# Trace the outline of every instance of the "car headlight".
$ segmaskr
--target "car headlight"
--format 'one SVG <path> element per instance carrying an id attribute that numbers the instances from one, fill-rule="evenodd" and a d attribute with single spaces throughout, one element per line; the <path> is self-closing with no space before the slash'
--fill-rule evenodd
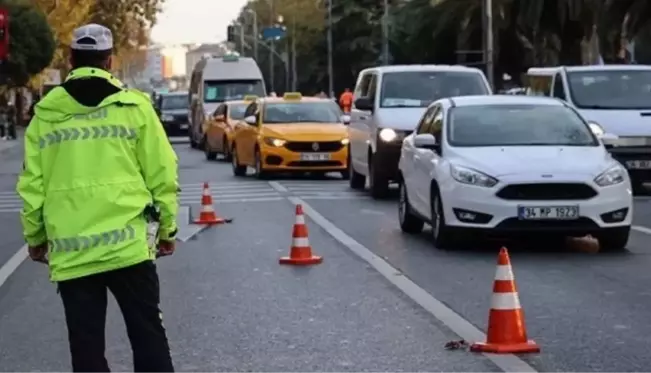
<path id="1" fill-rule="evenodd" d="M 174 117 L 170 115 L 162 115 L 161 120 L 164 121 L 173 121 L 174 119 Z"/>
<path id="2" fill-rule="evenodd" d="M 379 135 L 380 139 L 386 142 L 390 142 L 396 139 L 397 138 L 397 134 L 395 130 L 389 128 L 385 128 L 380 131 Z"/>
<path id="3" fill-rule="evenodd" d="M 594 122 L 588 122 L 588 124 L 593 134 L 599 137 L 603 136 L 605 133 L 604 129 L 598 124 Z"/>
<path id="4" fill-rule="evenodd" d="M 604 187 L 618 184 L 624 182 L 626 177 L 627 172 L 626 169 L 619 165 L 617 165 L 610 168 L 599 175 L 593 180 L 598 186 Z"/>
<path id="5" fill-rule="evenodd" d="M 346 145 L 348 145 L 350 142 L 351 141 L 347 138 L 345 138 L 341 140 L 341 144 Z"/>
<path id="6" fill-rule="evenodd" d="M 286 142 L 285 140 L 269 137 L 265 137 L 263 140 L 265 144 L 275 147 L 282 147 Z"/>
<path id="7" fill-rule="evenodd" d="M 494 186 L 498 183 L 497 179 L 485 174 L 475 170 L 468 168 L 454 165 L 450 165 L 451 176 L 457 181 L 464 184 L 486 187 L 490 188 Z"/>

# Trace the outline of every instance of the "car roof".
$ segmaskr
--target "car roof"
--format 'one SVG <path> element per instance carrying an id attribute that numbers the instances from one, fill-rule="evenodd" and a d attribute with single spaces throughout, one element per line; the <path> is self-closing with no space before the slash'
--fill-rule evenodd
<path id="1" fill-rule="evenodd" d="M 237 104 L 249 104 L 253 102 L 255 100 L 229 100 L 225 102 L 226 105 Z"/>
<path id="2" fill-rule="evenodd" d="M 399 65 L 381 66 L 364 69 L 360 74 L 370 71 L 381 73 L 379 74 L 394 72 L 416 72 L 420 71 L 427 72 L 435 71 L 446 72 L 444 71 L 453 72 L 482 72 L 477 68 L 460 65 L 451 65 L 423 64 L 417 65 L 413 65 Z"/>
<path id="3" fill-rule="evenodd" d="M 585 72 L 596 71 L 594 72 L 603 71 L 651 71 L 651 65 L 642 65 L 620 64 L 616 64 L 612 65 L 588 65 L 566 66 L 547 67 L 539 68 L 530 68 L 527 72 L 528 75 L 552 75 L 556 72 L 562 69 L 568 72 Z"/>
<path id="4" fill-rule="evenodd" d="M 334 102 L 330 99 L 326 98 L 303 96 L 300 100 L 295 100 L 285 99 L 282 97 L 265 97 L 261 99 L 262 102 L 267 103 L 292 103 L 323 102 Z"/>
<path id="5" fill-rule="evenodd" d="M 462 96 L 450 98 L 451 106 L 459 107 L 462 106 L 480 106 L 489 105 L 493 106 L 498 105 L 530 105 L 553 106 L 566 106 L 561 100 L 555 98 L 539 96 L 504 95 L 477 95 L 475 96 Z"/>

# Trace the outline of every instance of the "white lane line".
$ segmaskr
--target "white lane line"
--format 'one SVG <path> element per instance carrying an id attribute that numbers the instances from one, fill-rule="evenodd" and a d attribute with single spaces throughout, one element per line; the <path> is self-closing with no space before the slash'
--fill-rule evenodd
<path id="1" fill-rule="evenodd" d="M 300 198 L 288 197 L 288 200 L 294 204 L 301 204 L 306 215 L 334 238 L 372 266 L 389 281 L 455 333 L 465 340 L 470 341 L 486 341 L 486 335 L 454 311 L 405 276 L 399 271 L 367 248 L 353 239 Z M 494 354 L 482 354 L 505 372 L 537 372 L 534 368 L 513 354 L 498 355 Z"/>
<path id="2" fill-rule="evenodd" d="M 282 193 L 288 192 L 288 189 L 286 188 L 278 182 L 276 181 L 269 181 L 268 184 L 275 190 Z"/>
<path id="3" fill-rule="evenodd" d="M 27 245 L 23 245 L 6 263 L 0 267 L 0 288 L 4 284 L 9 277 L 13 274 L 20 265 L 28 256 Z"/>
<path id="4" fill-rule="evenodd" d="M 641 226 L 636 226 L 635 225 L 631 226 L 631 228 L 632 230 L 647 234 L 651 235 L 651 228 L 649 228 Z"/>

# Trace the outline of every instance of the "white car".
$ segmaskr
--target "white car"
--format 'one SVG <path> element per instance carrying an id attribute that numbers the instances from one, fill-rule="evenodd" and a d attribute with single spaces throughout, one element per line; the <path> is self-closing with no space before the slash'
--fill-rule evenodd
<path id="1" fill-rule="evenodd" d="M 598 240 L 603 250 L 620 250 L 626 247 L 632 222 L 633 202 L 630 179 L 625 168 L 611 156 L 585 120 L 561 100 L 540 97 L 496 96 L 470 96 L 441 99 L 431 104 L 422 118 L 415 132 L 403 140 L 399 164 L 400 180 L 399 224 L 405 233 L 419 233 L 425 222 L 431 225 L 435 245 L 440 248 L 452 248 L 480 232 L 501 237 L 514 235 L 577 236 L 591 235 Z"/>

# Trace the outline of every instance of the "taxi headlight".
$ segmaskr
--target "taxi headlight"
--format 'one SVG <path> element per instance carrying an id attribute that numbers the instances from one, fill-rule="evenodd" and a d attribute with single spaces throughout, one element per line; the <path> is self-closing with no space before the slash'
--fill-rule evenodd
<path id="1" fill-rule="evenodd" d="M 174 119 L 174 117 L 170 115 L 162 115 L 161 120 L 164 121 L 173 121 Z"/>
<path id="2" fill-rule="evenodd" d="M 595 122 L 588 122 L 588 124 L 593 134 L 599 137 L 603 136 L 605 133 L 604 129 L 597 123 Z"/>
<path id="3" fill-rule="evenodd" d="M 397 138 L 397 134 L 395 130 L 389 128 L 385 128 L 380 131 L 379 135 L 380 139 L 386 142 L 390 142 L 396 139 Z"/>
<path id="4" fill-rule="evenodd" d="M 264 143 L 270 146 L 277 147 L 282 147 L 284 144 L 285 146 L 286 141 L 281 139 L 269 137 L 265 137 L 263 141 L 264 141 Z"/>
<path id="5" fill-rule="evenodd" d="M 498 183 L 497 179 L 485 174 L 475 170 L 461 166 L 453 165 L 451 163 L 450 168 L 452 178 L 458 182 L 465 184 L 478 186 L 490 188 L 494 186 Z"/>
<path id="6" fill-rule="evenodd" d="M 350 142 L 351 141 L 347 138 L 345 138 L 341 140 L 341 144 L 346 145 L 348 145 Z"/>
<path id="7" fill-rule="evenodd" d="M 594 179 L 594 182 L 601 187 L 604 187 L 619 184 L 625 181 L 626 176 L 627 172 L 621 165 L 617 165 L 608 169 L 599 175 Z"/>

